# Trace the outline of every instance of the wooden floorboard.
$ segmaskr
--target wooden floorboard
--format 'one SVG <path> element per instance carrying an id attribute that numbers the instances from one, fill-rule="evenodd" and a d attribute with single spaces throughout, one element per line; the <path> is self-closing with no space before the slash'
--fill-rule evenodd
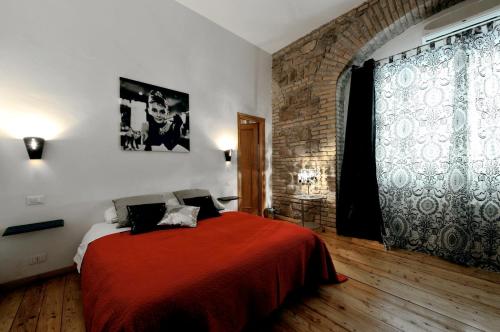
<path id="1" fill-rule="evenodd" d="M 386 251 L 381 243 L 361 239 L 339 236 L 332 232 L 323 237 L 326 239 L 334 239 L 336 242 L 343 243 L 348 247 L 366 248 L 375 250 L 393 256 L 410 259 L 413 263 L 422 263 L 427 266 L 445 270 L 448 272 L 454 272 L 475 278 L 476 282 L 483 280 L 491 282 L 495 284 L 500 284 L 500 273 L 489 272 L 479 268 L 471 267 L 466 267 L 446 261 L 438 257 L 411 251 L 399 249 L 395 249 Z"/>
<path id="2" fill-rule="evenodd" d="M 407 301 L 402 301 L 401 298 L 369 286 L 351 278 L 348 283 L 323 287 L 319 290 L 319 295 L 328 302 L 343 303 L 342 305 L 353 307 L 364 314 L 368 314 L 382 321 L 403 331 L 438 331 L 477 330 L 455 320 L 445 317 L 430 310 Z"/>
<path id="3" fill-rule="evenodd" d="M 40 314 L 37 325 L 36 332 L 61 331 L 63 303 L 63 299 L 65 286 L 65 275 L 48 280 L 46 283 L 45 291 Z"/>
<path id="4" fill-rule="evenodd" d="M 377 269 L 391 275 L 392 278 L 401 282 L 426 291 L 430 291 L 434 293 L 441 293 L 449 298 L 465 298 L 458 301 L 467 301 L 471 305 L 488 305 L 495 307 L 498 303 L 500 296 L 494 284 L 483 285 L 479 282 L 475 285 L 471 282 L 471 278 L 462 274 L 449 273 L 445 273 L 441 270 L 435 269 L 428 269 L 422 264 L 412 262 L 408 260 L 404 261 L 396 258 L 377 255 L 373 255 L 369 250 L 365 250 L 357 252 L 350 250 L 333 246 L 332 253 L 334 257 L 341 257 L 351 262 L 355 262 L 363 265 L 376 266 Z M 469 290 L 464 293 L 463 288 Z"/>
<path id="5" fill-rule="evenodd" d="M 62 324 L 61 331 L 66 332 L 74 332 L 85 331 L 85 326 L 83 316 L 83 306 L 81 298 L 80 277 L 75 273 L 67 275 L 65 285 L 64 292 Z"/>
<path id="6" fill-rule="evenodd" d="M 253 326 L 252 331 L 287 332 L 326 331 L 500 331 L 500 274 L 457 265 L 425 254 L 401 250 L 385 251 L 383 246 L 376 242 L 337 236 L 333 231 L 320 234 L 329 248 L 337 270 L 350 278 L 347 282 L 336 285 L 324 285 L 314 294 L 297 296 L 291 299 L 269 317 Z M 84 325 L 79 274 L 72 273 L 65 276 L 53 278 L 11 291 L 0 296 L 0 332 L 19 331 L 85 331 Z"/>
<path id="7" fill-rule="evenodd" d="M 25 288 L 20 288 L 5 294 L 0 294 L 0 332 L 6 332 L 10 331 L 12 325 L 17 313 L 24 296 L 25 292 Z"/>
<path id="8" fill-rule="evenodd" d="M 11 331 L 21 331 L 32 332 L 36 331 L 36 328 L 41 309 L 43 298 L 44 291 L 45 287 L 45 283 L 39 282 L 35 282 L 33 285 L 29 286 L 26 290 L 22 301 L 17 311 L 16 316 L 13 323 L 11 327 Z"/>

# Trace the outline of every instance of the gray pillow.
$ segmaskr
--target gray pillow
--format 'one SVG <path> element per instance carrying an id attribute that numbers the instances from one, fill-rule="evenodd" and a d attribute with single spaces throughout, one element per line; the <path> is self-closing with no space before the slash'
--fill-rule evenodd
<path id="1" fill-rule="evenodd" d="M 130 205 L 153 204 L 156 203 L 166 203 L 166 193 L 161 194 L 154 194 L 126 197 L 113 200 L 115 206 L 118 223 L 117 228 L 125 227 L 129 227 L 130 223 L 128 219 L 128 213 L 127 206 Z"/>
<path id="2" fill-rule="evenodd" d="M 179 205 L 180 203 L 176 197 L 173 192 L 166 192 L 165 194 L 164 192 L 165 200 L 166 205 Z"/>
<path id="3" fill-rule="evenodd" d="M 223 210 L 226 208 L 214 197 L 213 197 L 209 191 L 205 189 L 186 189 L 188 190 L 175 191 L 174 194 L 177 198 L 180 203 L 181 204 L 185 205 L 184 200 L 184 199 L 203 196 L 211 196 L 215 206 L 218 210 Z"/>

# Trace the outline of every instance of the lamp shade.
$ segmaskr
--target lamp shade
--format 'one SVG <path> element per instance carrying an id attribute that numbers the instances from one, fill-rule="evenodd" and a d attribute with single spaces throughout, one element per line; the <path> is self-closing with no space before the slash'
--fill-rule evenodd
<path id="1" fill-rule="evenodd" d="M 42 159 L 42 157 L 45 139 L 38 137 L 26 137 L 24 138 L 23 138 L 27 151 L 29 158 L 33 160 L 34 159 Z"/>
<path id="2" fill-rule="evenodd" d="M 232 154 L 232 150 L 225 150 L 224 153 L 225 158 L 226 162 L 230 162 L 231 160 Z"/>
<path id="3" fill-rule="evenodd" d="M 301 169 L 298 174 L 298 182 L 302 184 L 306 184 L 309 185 L 317 181 L 317 174 L 316 170 L 312 169 Z"/>

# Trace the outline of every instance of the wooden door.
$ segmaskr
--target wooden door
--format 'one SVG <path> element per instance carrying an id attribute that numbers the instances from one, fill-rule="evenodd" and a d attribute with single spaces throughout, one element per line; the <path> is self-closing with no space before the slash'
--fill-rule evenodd
<path id="1" fill-rule="evenodd" d="M 259 163 L 258 139 L 259 135 L 258 123 L 251 123 L 249 124 L 241 124 L 240 127 L 239 137 L 240 141 L 239 147 L 240 151 L 239 165 L 240 175 L 240 186 L 241 193 L 239 210 L 245 212 L 255 214 L 259 214 Z"/>
<path id="2" fill-rule="evenodd" d="M 261 216 L 264 202 L 264 156 L 265 152 L 264 145 L 264 119 L 242 114 L 239 114 L 238 121 L 238 164 L 239 210 L 245 212 Z"/>

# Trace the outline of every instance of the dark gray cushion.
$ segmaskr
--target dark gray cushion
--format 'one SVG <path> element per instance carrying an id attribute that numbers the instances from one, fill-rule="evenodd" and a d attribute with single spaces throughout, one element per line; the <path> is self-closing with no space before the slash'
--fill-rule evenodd
<path id="1" fill-rule="evenodd" d="M 128 197 L 121 198 L 113 200 L 115 206 L 118 222 L 118 228 L 131 226 L 128 218 L 128 213 L 127 206 L 132 205 L 152 204 L 157 203 L 166 203 L 165 194 L 151 194 L 149 195 L 144 195 Z"/>
<path id="2" fill-rule="evenodd" d="M 188 189 L 186 190 L 182 190 L 173 192 L 174 194 L 177 198 L 180 203 L 181 204 L 186 205 L 188 205 L 184 203 L 184 199 L 206 196 L 212 196 L 213 203 L 218 210 L 224 210 L 225 208 L 216 198 L 211 195 L 210 191 L 205 189 Z"/>
<path id="3" fill-rule="evenodd" d="M 147 232 L 152 231 L 158 229 L 158 224 L 164 217 L 166 213 L 167 209 L 165 203 L 157 203 L 153 204 L 131 205 L 127 206 L 128 212 L 128 219 L 131 224 L 131 234 L 138 234 Z"/>
<path id="4" fill-rule="evenodd" d="M 209 194 L 208 196 L 202 196 L 190 198 L 184 198 L 184 202 L 187 206 L 191 206 L 200 207 L 199 213 L 197 217 L 197 221 L 203 220 L 209 218 L 220 217 L 221 215 L 215 206 L 212 198 Z"/>

